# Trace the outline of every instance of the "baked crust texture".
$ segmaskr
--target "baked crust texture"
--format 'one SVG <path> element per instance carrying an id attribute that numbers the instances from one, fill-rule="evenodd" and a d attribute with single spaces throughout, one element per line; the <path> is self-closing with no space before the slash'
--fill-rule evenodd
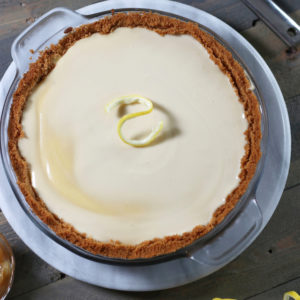
<path id="1" fill-rule="evenodd" d="M 141 13 L 118 13 L 97 21 L 91 24 L 87 24 L 70 30 L 56 45 L 52 45 L 41 52 L 39 58 L 34 62 L 30 64 L 29 70 L 21 79 L 13 96 L 13 101 L 10 112 L 10 118 L 8 132 L 9 138 L 8 147 L 11 162 L 17 178 L 17 183 L 33 212 L 52 230 L 60 237 L 94 254 L 117 258 L 129 259 L 148 258 L 173 252 L 192 243 L 209 232 L 225 218 L 228 213 L 232 210 L 245 192 L 251 180 L 255 173 L 256 167 L 261 155 L 260 147 L 261 133 L 261 122 L 259 106 L 257 99 L 250 87 L 250 83 L 239 63 L 233 58 L 231 53 L 226 49 L 209 34 L 201 30 L 197 24 L 189 22 L 185 22 L 172 18 L 149 12 Z M 189 34 L 204 46 L 212 59 L 229 79 L 244 108 L 245 116 L 248 122 L 248 128 L 245 132 L 246 143 L 244 156 L 241 161 L 240 184 L 227 197 L 225 203 L 216 209 L 208 225 L 198 225 L 192 231 L 179 235 L 168 236 L 145 241 L 136 245 L 127 245 L 117 241 L 103 242 L 90 238 L 84 233 L 78 232 L 72 225 L 67 223 L 47 209 L 45 204 L 31 184 L 30 167 L 18 149 L 18 140 L 24 138 L 25 134 L 22 129 L 22 114 L 28 98 L 34 89 L 51 71 L 55 66 L 56 61 L 77 41 L 96 33 L 108 34 L 120 27 L 142 27 L 156 32 L 161 35 L 169 34 L 176 35 Z"/>

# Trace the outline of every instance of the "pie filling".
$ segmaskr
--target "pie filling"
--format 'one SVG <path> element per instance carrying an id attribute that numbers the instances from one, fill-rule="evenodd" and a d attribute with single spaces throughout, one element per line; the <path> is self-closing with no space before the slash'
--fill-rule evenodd
<path id="1" fill-rule="evenodd" d="M 144 28 L 119 28 L 107 35 L 94 34 L 75 43 L 57 63 L 55 68 L 33 92 L 23 113 L 22 124 L 26 137 L 19 140 L 19 148 L 22 155 L 30 165 L 33 186 L 50 211 L 88 236 L 104 242 L 116 240 L 126 244 L 137 244 L 143 241 L 191 231 L 195 226 L 208 224 L 215 210 L 224 203 L 226 198 L 240 183 L 241 161 L 244 154 L 246 141 L 244 133 L 248 125 L 243 108 L 228 78 L 211 59 L 203 46 L 190 35 L 160 35 Z M 123 133 L 130 138 L 144 138 L 156 124 L 163 120 L 163 130 L 151 144 L 138 148 L 123 143 L 118 136 L 116 127 L 120 118 L 126 114 L 145 109 L 141 104 L 121 106 L 108 114 L 104 107 L 114 98 L 134 93 L 145 96 L 153 102 L 153 113 L 132 119 L 124 124 Z"/>

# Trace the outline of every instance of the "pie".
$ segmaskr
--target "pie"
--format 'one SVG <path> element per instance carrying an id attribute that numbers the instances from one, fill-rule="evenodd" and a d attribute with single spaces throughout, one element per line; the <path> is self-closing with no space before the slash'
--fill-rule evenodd
<path id="1" fill-rule="evenodd" d="M 13 96 L 9 126 L 9 154 L 19 187 L 32 210 L 58 236 L 94 254 L 125 259 L 148 258 L 173 252 L 190 244 L 205 235 L 221 222 L 235 206 L 245 192 L 256 171 L 256 167 L 261 155 L 260 148 L 261 132 L 259 103 L 253 91 L 252 85 L 242 66 L 234 59 L 230 51 L 196 24 L 157 14 L 147 13 L 118 13 L 92 23 L 73 28 L 56 44 L 46 48 L 23 76 Z M 146 145 L 148 135 L 156 124 L 161 124 L 161 131 Z M 108 112 L 104 108 L 112 101 L 121 105 Z M 150 114 L 143 113 L 147 104 L 154 106 Z M 123 141 L 118 134 L 118 130 L 124 135 Z M 130 103 L 125 99 L 140 99 Z"/>

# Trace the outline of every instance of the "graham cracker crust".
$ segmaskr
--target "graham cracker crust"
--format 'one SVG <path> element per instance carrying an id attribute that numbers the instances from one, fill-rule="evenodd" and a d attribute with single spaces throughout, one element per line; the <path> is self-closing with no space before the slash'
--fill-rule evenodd
<path id="1" fill-rule="evenodd" d="M 173 252 L 190 244 L 213 229 L 216 225 L 220 223 L 233 208 L 245 192 L 255 172 L 260 157 L 261 123 L 259 105 L 255 95 L 250 89 L 250 84 L 240 64 L 233 58 L 231 53 L 227 50 L 209 34 L 199 29 L 198 25 L 190 22 L 185 22 L 172 18 L 149 12 L 150 13 L 118 13 L 90 24 L 84 25 L 74 29 L 70 27 L 63 38 L 57 44 L 53 45 L 41 52 L 36 62 L 30 64 L 29 70 L 20 81 L 14 94 L 10 114 L 10 118 L 8 131 L 9 139 L 8 143 L 10 159 L 17 178 L 17 183 L 34 213 L 60 237 L 94 254 L 117 258 L 129 259 L 148 258 Z M 178 35 L 187 34 L 192 36 L 204 46 L 212 59 L 229 79 L 244 108 L 246 118 L 249 124 L 245 134 L 246 140 L 245 153 L 241 161 L 240 184 L 228 195 L 224 204 L 218 207 L 208 225 L 198 225 L 191 232 L 187 232 L 181 235 L 175 235 L 149 240 L 136 245 L 127 245 L 117 241 L 113 241 L 106 243 L 89 238 L 85 233 L 78 232 L 72 225 L 65 222 L 50 211 L 34 189 L 31 184 L 30 168 L 26 161 L 21 155 L 18 148 L 19 139 L 25 137 L 22 127 L 22 114 L 28 98 L 35 86 L 48 75 L 55 66 L 56 61 L 77 41 L 95 33 L 108 34 L 119 27 L 142 27 L 156 32 L 162 36 L 166 34 Z"/>

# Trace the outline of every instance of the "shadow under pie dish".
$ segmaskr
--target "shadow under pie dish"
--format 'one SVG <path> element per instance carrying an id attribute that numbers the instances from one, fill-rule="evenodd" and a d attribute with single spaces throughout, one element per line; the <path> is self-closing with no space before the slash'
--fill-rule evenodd
<path id="1" fill-rule="evenodd" d="M 35 214 L 59 236 L 92 253 L 106 256 L 130 259 L 151 257 L 173 252 L 190 244 L 213 229 L 234 207 L 246 190 L 253 176 L 260 157 L 260 141 L 261 137 L 259 105 L 243 69 L 227 50 L 210 35 L 202 31 L 197 24 L 187 23 L 168 17 L 150 13 L 121 13 L 72 30 L 57 44 L 44 51 L 23 77 L 14 95 L 9 124 L 9 149 L 11 161 L 18 179 L 18 185 Z M 118 121 L 123 115 L 141 110 L 140 105 L 127 105 L 108 114 L 103 107 L 113 99 L 130 94 L 139 94 L 150 99 L 154 105 L 153 112 L 147 116 L 133 119 L 124 126 L 125 135 L 139 138 L 161 119 L 164 123 L 164 128 L 158 137 L 148 146 L 141 148 L 133 147 L 122 142 L 117 134 L 116 127 Z"/>

